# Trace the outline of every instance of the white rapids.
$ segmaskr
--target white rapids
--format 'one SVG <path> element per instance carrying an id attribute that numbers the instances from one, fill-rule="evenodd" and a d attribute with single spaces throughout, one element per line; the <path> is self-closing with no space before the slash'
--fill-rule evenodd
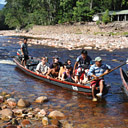
<path id="1" fill-rule="evenodd" d="M 13 65 L 17 65 L 11 60 L 0 60 L 0 64 L 6 64 Z"/>

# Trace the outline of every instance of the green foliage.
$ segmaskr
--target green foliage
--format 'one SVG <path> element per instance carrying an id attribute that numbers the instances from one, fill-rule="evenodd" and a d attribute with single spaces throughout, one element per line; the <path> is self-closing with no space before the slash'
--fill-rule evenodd
<path id="1" fill-rule="evenodd" d="M 109 11 L 110 10 L 106 10 L 103 16 L 102 17 L 102 22 L 106 24 L 109 22 L 110 22 Z"/>
<path id="2" fill-rule="evenodd" d="M 16 28 L 20 29 L 24 28 L 28 30 L 29 30 L 29 27 L 31 27 L 34 25 L 53 25 L 59 23 L 59 24 L 64 23 L 80 22 L 84 21 L 84 22 L 88 21 L 92 21 L 92 16 L 97 13 L 101 13 L 107 10 L 102 18 L 102 19 L 104 23 L 108 23 L 110 20 L 108 13 L 108 10 L 123 10 L 128 8 L 128 4 L 127 0 L 6 0 L 7 3 L 6 3 L 5 7 L 1 13 L 0 11 L 0 26 L 4 26 L 7 25 L 11 28 Z"/>
<path id="3" fill-rule="evenodd" d="M 99 25 L 100 23 L 99 19 L 97 22 L 96 20 L 96 24 Z"/>
<path id="4" fill-rule="evenodd" d="M 8 28 L 7 24 L 6 26 L 4 22 L 5 20 L 5 18 L 4 13 L 1 9 L 0 12 L 0 30 L 7 29 L 8 29 Z"/>

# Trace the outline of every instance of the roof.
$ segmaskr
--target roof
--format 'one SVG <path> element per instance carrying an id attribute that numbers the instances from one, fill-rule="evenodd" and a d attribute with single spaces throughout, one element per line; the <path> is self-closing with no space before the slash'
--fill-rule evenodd
<path id="1" fill-rule="evenodd" d="M 109 15 L 123 15 L 128 14 L 128 10 L 121 10 L 117 11 L 109 11 Z M 102 15 L 106 12 L 101 12 L 103 13 L 98 13 L 95 15 Z"/>
<path id="2" fill-rule="evenodd" d="M 121 10 L 119 11 L 109 11 L 109 14 L 112 15 L 121 15 L 128 14 L 128 10 Z"/>

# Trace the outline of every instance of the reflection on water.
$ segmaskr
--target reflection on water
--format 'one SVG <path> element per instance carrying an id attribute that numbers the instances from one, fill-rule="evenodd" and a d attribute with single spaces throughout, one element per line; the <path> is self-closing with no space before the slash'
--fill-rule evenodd
<path id="1" fill-rule="evenodd" d="M 128 118 L 127 120 L 128 112 L 128 99 L 124 93 L 121 89 L 121 81 L 119 73 L 119 69 L 113 72 L 106 76 L 106 82 L 111 84 L 111 88 L 107 96 L 97 103 L 92 102 L 90 97 L 67 90 L 44 82 L 29 76 L 25 74 L 13 64 L 12 59 L 16 54 L 16 52 L 19 46 L 16 42 L 21 38 L 15 37 L 11 38 L 7 37 L 2 37 L 1 35 L 0 40 L 0 72 L 1 70 L 0 77 L 0 92 L 5 91 L 9 93 L 13 92 L 16 99 L 23 98 L 29 99 L 31 101 L 35 100 L 39 96 L 43 95 L 44 96 L 48 96 L 49 102 L 39 106 L 50 111 L 53 110 L 59 110 L 63 112 L 66 116 L 67 120 L 72 123 L 75 128 L 86 128 L 90 127 L 95 128 L 120 127 L 125 128 L 123 127 L 128 127 Z M 30 55 L 38 57 L 45 56 L 51 57 L 57 54 L 61 57 L 61 61 L 65 61 L 69 58 L 71 59 L 73 64 L 75 62 L 75 58 L 80 54 L 80 50 L 69 51 L 65 49 L 59 49 L 43 46 L 30 46 L 29 51 Z M 104 62 L 108 64 L 113 68 L 119 65 L 123 62 L 128 58 L 128 49 L 125 50 L 115 51 L 111 53 L 106 51 L 94 51 L 96 50 L 89 51 L 89 55 L 94 59 L 97 56 L 101 56 Z M 50 57 L 50 61 L 52 61 Z"/>

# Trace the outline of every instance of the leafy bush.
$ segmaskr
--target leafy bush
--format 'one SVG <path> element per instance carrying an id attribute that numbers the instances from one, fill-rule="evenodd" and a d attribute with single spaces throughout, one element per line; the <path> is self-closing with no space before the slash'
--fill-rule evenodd
<path id="1" fill-rule="evenodd" d="M 102 21 L 104 24 L 108 24 L 106 23 L 110 22 L 109 10 L 107 9 L 102 17 Z"/>
<path id="2" fill-rule="evenodd" d="M 100 23 L 99 19 L 97 22 L 96 20 L 96 24 L 99 25 Z"/>

